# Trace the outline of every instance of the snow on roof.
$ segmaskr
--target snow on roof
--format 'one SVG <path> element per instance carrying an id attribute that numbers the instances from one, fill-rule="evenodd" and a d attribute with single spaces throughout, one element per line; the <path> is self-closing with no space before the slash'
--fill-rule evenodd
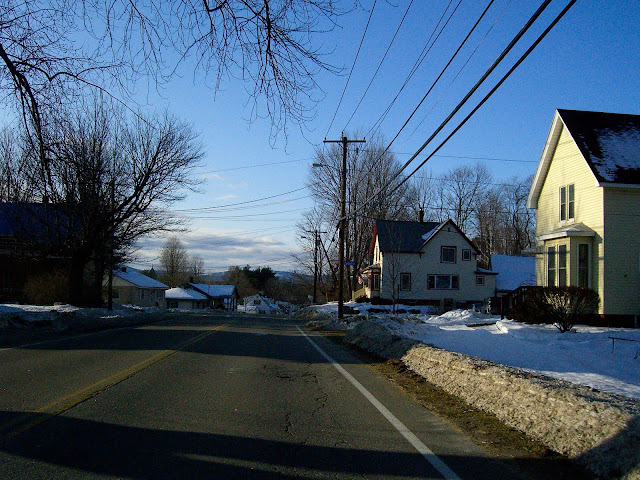
<path id="1" fill-rule="evenodd" d="M 165 291 L 165 299 L 172 300 L 207 300 L 207 297 L 203 294 L 194 290 L 189 290 L 177 287 L 176 288 L 172 288 Z"/>
<path id="2" fill-rule="evenodd" d="M 535 257 L 517 256 L 495 254 L 491 256 L 491 264 L 493 272 L 498 273 L 496 280 L 496 290 L 507 291 L 511 291 L 523 285 L 536 285 L 535 264 Z"/>
<path id="3" fill-rule="evenodd" d="M 558 110 L 558 113 L 598 180 L 602 182 L 607 182 L 627 184 L 640 184 L 640 115 L 634 115 L 610 113 L 566 110 Z"/>
<path id="4" fill-rule="evenodd" d="M 113 271 L 113 275 L 118 277 L 132 284 L 137 287 L 144 288 L 155 288 L 168 289 L 168 286 L 137 271 L 126 267 L 126 271 L 118 270 Z"/>
<path id="5" fill-rule="evenodd" d="M 234 295 L 235 287 L 234 285 L 213 285 L 198 283 L 190 283 L 191 287 L 205 294 L 210 297 L 226 297 Z"/>

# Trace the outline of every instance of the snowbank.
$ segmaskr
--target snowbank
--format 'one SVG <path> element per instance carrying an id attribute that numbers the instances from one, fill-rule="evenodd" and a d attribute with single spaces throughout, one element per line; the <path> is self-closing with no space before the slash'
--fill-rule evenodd
<path id="1" fill-rule="evenodd" d="M 387 358 L 401 359 L 408 367 L 434 384 L 463 399 L 475 407 L 492 413 L 509 425 L 542 442 L 550 448 L 566 455 L 585 465 L 597 474 L 606 477 L 626 475 L 626 479 L 640 479 L 640 403 L 622 396 L 600 392 L 587 387 L 501 365 L 482 359 L 433 347 L 392 331 L 380 322 L 365 321 L 360 323 L 347 334 L 347 341 Z"/>
<path id="2" fill-rule="evenodd" d="M 143 308 L 127 306 L 114 306 L 114 310 L 80 308 L 68 305 L 40 306 L 5 304 L 0 306 L 0 328 L 40 328 L 58 331 L 86 332 L 145 323 L 161 319 L 164 315 L 164 310 L 157 308 Z"/>

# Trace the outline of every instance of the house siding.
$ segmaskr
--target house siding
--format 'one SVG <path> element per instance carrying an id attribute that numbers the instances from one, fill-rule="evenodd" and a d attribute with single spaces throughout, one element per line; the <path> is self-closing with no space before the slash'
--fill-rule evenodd
<path id="1" fill-rule="evenodd" d="M 117 304 L 130 305 L 134 305 L 144 307 L 150 307 L 157 306 L 165 308 L 165 289 L 157 288 L 142 288 L 132 284 L 131 283 L 116 276 L 112 276 L 113 288 L 114 293 L 117 291 L 117 299 L 114 294 L 114 300 Z"/>
<path id="2" fill-rule="evenodd" d="M 612 187 L 605 187 L 604 192 L 604 214 L 607 237 L 604 253 L 606 260 L 604 268 L 604 310 L 606 314 L 627 315 L 640 315 L 640 189 Z"/>
<path id="3" fill-rule="evenodd" d="M 536 231 L 539 236 L 566 225 L 582 223 L 596 232 L 595 237 L 565 238 L 537 242 L 538 252 L 536 259 L 536 277 L 538 285 L 547 285 L 547 265 L 546 250 L 548 246 L 568 245 L 569 256 L 567 277 L 571 285 L 576 285 L 578 277 L 577 266 L 577 244 L 589 242 L 591 255 L 590 284 L 603 298 L 604 286 L 604 263 L 596 260 L 604 256 L 604 235 L 603 188 L 598 186 L 591 170 L 567 129 L 563 127 L 545 179 L 538 198 L 537 219 Z M 560 221 L 560 187 L 574 184 L 575 192 L 575 218 L 564 221 Z M 601 314 L 605 307 L 601 304 Z"/>
<path id="4" fill-rule="evenodd" d="M 450 299 L 457 303 L 476 302 L 481 302 L 495 294 L 495 275 L 483 275 L 485 286 L 476 286 L 476 277 L 477 263 L 473 254 L 470 261 L 462 261 L 462 249 L 474 249 L 453 226 L 447 225 L 426 244 L 421 254 L 413 253 L 397 253 L 387 252 L 383 254 L 382 260 L 381 297 L 392 298 L 392 287 L 400 283 L 400 273 L 411 273 L 411 291 L 400 291 L 398 298 L 402 300 L 419 300 L 442 301 L 446 299 Z M 459 289 L 441 290 L 428 288 L 428 275 L 459 275 Z M 456 246 L 456 263 L 441 263 L 441 250 L 441 246 Z"/>

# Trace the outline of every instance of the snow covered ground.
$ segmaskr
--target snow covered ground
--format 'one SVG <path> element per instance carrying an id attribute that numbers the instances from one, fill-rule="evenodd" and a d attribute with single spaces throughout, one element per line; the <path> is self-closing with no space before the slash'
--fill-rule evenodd
<path id="1" fill-rule="evenodd" d="M 393 317 L 383 314 L 369 314 L 370 321 L 380 322 L 396 333 L 444 349 L 478 357 L 497 363 L 547 375 L 551 377 L 589 386 L 598 390 L 620 394 L 640 401 L 640 329 L 624 329 L 578 326 L 571 332 L 562 334 L 552 325 L 530 325 L 516 322 L 467 310 L 455 310 L 438 316 L 425 313 Z M 311 307 L 317 311 L 333 315 L 337 314 L 337 303 Z M 372 307 L 368 304 L 348 303 L 347 305 L 360 310 L 363 315 Z M 634 341 L 615 340 L 615 352 L 611 336 Z M 408 310 L 416 307 L 405 307 L 399 307 Z M 372 308 L 387 308 L 380 305 Z M 425 307 L 417 307 L 422 310 L 429 310 Z"/>

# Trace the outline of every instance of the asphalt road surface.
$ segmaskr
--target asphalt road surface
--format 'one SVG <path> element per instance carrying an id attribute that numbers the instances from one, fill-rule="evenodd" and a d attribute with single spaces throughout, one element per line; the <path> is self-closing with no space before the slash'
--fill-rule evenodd
<path id="1" fill-rule="evenodd" d="M 291 319 L 261 317 L 186 314 L 158 324 L 120 329 L 0 350 L 0 479 L 210 479 L 363 479 L 458 479 L 514 479 L 510 473 L 448 424 L 413 402 L 398 388 L 341 347 Z"/>

